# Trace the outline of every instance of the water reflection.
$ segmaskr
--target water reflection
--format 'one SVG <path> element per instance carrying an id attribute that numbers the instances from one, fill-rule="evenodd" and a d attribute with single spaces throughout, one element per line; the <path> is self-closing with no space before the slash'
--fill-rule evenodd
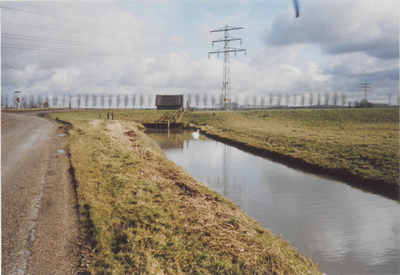
<path id="1" fill-rule="evenodd" d="M 280 234 L 304 254 L 310 255 L 315 262 L 321 263 L 321 270 L 329 274 L 400 274 L 400 206 L 397 202 L 352 188 L 344 184 L 305 173 L 248 153 L 201 136 L 198 140 L 193 140 L 190 132 L 181 133 L 171 132 L 169 136 L 165 134 L 151 135 L 159 144 L 169 158 L 185 169 L 197 179 L 232 200 L 248 214 L 276 234 Z"/>

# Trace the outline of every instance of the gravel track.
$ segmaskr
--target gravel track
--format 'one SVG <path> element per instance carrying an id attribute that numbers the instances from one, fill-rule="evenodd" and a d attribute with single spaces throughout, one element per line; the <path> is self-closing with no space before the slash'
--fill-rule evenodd
<path id="1" fill-rule="evenodd" d="M 1 168 L 2 232 L 2 274 L 75 274 L 79 259 L 79 248 L 77 244 L 79 236 L 79 225 L 76 207 L 76 200 L 75 191 L 68 171 L 70 166 L 67 154 L 67 144 L 60 125 L 46 118 L 38 117 L 38 113 L 32 112 L 24 113 L 2 113 Z"/>

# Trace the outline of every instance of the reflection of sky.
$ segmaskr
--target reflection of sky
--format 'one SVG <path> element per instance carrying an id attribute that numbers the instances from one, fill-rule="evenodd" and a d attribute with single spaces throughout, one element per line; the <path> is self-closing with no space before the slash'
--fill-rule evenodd
<path id="1" fill-rule="evenodd" d="M 307 174 L 247 153 L 237 149 L 203 137 L 198 140 L 191 140 L 189 134 L 185 136 L 190 139 L 184 143 L 183 149 L 169 149 L 164 151 L 167 156 L 190 173 L 197 179 L 222 194 L 230 198 L 248 214 L 275 233 L 280 234 L 304 254 L 310 255 L 315 262 L 321 263 L 321 270 L 330 274 L 400 274 L 400 206 L 397 202 L 352 188 L 344 184 Z"/>

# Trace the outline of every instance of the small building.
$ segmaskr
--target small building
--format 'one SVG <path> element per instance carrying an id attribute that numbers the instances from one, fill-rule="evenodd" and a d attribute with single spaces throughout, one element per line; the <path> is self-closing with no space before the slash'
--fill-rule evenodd
<path id="1" fill-rule="evenodd" d="M 157 110 L 177 110 L 183 106 L 183 95 L 156 95 L 156 99 L 155 104 L 157 106 Z"/>

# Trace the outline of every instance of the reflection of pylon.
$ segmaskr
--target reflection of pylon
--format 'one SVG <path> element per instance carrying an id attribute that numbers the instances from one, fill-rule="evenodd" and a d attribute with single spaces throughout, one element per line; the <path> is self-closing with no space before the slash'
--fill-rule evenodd
<path id="1" fill-rule="evenodd" d="M 230 41 L 241 40 L 241 38 L 235 38 L 229 36 L 229 30 L 236 30 L 243 29 L 243 27 L 233 27 L 225 26 L 225 27 L 215 30 L 209 32 L 217 32 L 224 31 L 224 37 L 217 40 L 212 41 L 212 45 L 217 42 L 224 42 L 224 49 L 216 51 L 207 53 L 210 54 L 216 54 L 219 56 L 220 53 L 224 53 L 224 64 L 223 79 L 222 92 L 223 104 L 226 109 L 231 109 L 231 98 L 230 75 L 230 66 L 229 53 L 234 52 L 236 57 L 236 52 L 243 51 L 247 51 L 244 49 L 240 49 L 228 47 Z"/>

